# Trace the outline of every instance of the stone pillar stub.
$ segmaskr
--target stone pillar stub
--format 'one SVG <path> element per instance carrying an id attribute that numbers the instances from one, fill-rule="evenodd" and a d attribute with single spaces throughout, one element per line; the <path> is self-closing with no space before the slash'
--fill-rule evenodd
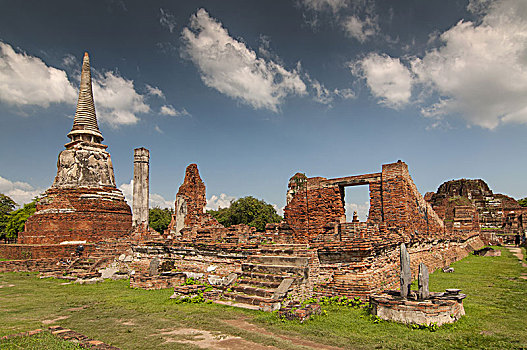
<path id="1" fill-rule="evenodd" d="M 410 257 L 408 252 L 404 243 L 402 243 L 400 247 L 400 293 L 401 297 L 407 298 L 410 292 L 411 284 L 412 280 L 411 278 Z"/>
<path id="2" fill-rule="evenodd" d="M 134 170 L 133 193 L 133 208 L 132 212 L 133 216 L 133 225 L 136 226 L 146 223 L 148 226 L 149 212 L 149 159 L 150 155 L 148 149 L 142 147 L 134 149 Z"/>
<path id="3" fill-rule="evenodd" d="M 429 296 L 429 273 L 427 267 L 424 263 L 420 263 L 419 265 L 418 280 L 418 298 L 422 300 L 427 299 Z"/>

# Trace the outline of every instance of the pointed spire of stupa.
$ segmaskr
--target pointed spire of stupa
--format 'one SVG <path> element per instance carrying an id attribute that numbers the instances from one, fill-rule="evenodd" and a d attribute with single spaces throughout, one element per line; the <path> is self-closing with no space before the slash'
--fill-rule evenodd
<path id="1" fill-rule="evenodd" d="M 101 143 L 103 139 L 102 135 L 98 127 L 92 90 L 92 86 L 90 65 L 88 53 L 85 51 L 82 67 L 80 88 L 78 101 L 72 129 L 67 136 L 73 141 L 88 141 L 97 143 Z"/>

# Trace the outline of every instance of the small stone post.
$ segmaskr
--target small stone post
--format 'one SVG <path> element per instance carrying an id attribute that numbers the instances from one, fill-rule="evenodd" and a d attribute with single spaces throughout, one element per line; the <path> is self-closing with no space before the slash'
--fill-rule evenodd
<path id="1" fill-rule="evenodd" d="M 421 300 L 427 299 L 430 295 L 429 290 L 429 273 L 427 267 L 424 263 L 420 263 L 419 265 L 418 280 L 418 298 Z"/>
<path id="2" fill-rule="evenodd" d="M 402 243 L 400 247 L 400 293 L 401 297 L 407 298 L 410 292 L 411 284 L 412 281 L 411 276 L 410 261 L 410 257 L 408 252 L 404 243 Z"/>
<path id="3" fill-rule="evenodd" d="M 134 170 L 133 193 L 133 200 L 132 221 L 134 228 L 144 223 L 148 226 L 149 212 L 149 150 L 142 147 L 134 150 Z"/>

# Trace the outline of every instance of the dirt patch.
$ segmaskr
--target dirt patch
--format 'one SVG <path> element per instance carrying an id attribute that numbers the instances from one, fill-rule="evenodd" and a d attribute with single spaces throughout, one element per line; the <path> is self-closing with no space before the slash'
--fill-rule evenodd
<path id="1" fill-rule="evenodd" d="M 523 261 L 524 257 L 521 248 L 513 247 L 507 247 L 508 250 L 515 256 L 516 256 L 521 263 L 522 265 L 522 267 L 527 267 L 527 264 Z"/>
<path id="2" fill-rule="evenodd" d="M 276 337 L 281 339 L 290 341 L 294 344 L 316 349 L 337 350 L 342 349 L 340 348 L 326 345 L 311 341 L 296 337 L 276 334 L 266 329 L 248 322 L 244 319 L 233 319 L 231 320 L 224 320 L 223 322 L 240 329 L 254 333 L 266 335 Z"/>
<path id="3" fill-rule="evenodd" d="M 208 349 L 245 350 L 267 350 L 278 349 L 272 346 L 266 346 L 246 340 L 242 338 L 221 333 L 189 328 L 181 328 L 179 329 L 162 331 L 160 335 L 164 336 L 166 343 L 172 343 L 173 342 L 191 344 L 201 348 Z M 171 335 L 179 337 L 172 338 Z"/>
<path id="4" fill-rule="evenodd" d="M 133 326 L 136 325 L 134 321 L 132 320 L 128 320 L 120 319 L 117 321 L 123 325 L 129 326 Z"/>
<path id="5" fill-rule="evenodd" d="M 11 284 L 7 285 L 0 285 L 0 288 L 12 287 L 16 286 L 14 284 Z"/>
<path id="6" fill-rule="evenodd" d="M 43 320 L 42 323 L 42 324 L 47 325 L 54 323 L 58 321 L 63 320 L 69 318 L 69 316 L 60 316 L 54 319 Z"/>
<path id="7" fill-rule="evenodd" d="M 89 307 L 87 306 L 89 305 L 83 305 L 83 306 L 71 308 L 67 309 L 66 311 L 74 312 L 79 311 L 81 311 Z"/>

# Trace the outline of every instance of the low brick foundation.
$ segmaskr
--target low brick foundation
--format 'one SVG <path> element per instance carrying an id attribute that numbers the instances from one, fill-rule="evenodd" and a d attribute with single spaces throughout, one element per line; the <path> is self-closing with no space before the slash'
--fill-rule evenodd
<path id="1" fill-rule="evenodd" d="M 19 260 L 30 259 L 57 258 L 66 257 L 70 257 L 75 254 L 75 250 L 80 244 L 0 244 L 0 258 L 5 259 Z M 91 254 L 95 249 L 95 244 L 85 243 L 87 244 L 82 244 L 84 248 L 83 254 Z"/>
<path id="2" fill-rule="evenodd" d="M 386 320 L 409 324 L 413 324 L 426 325 L 435 324 L 439 326 L 457 321 L 461 316 L 466 315 L 461 298 L 450 298 L 442 293 L 431 293 L 430 299 L 421 301 L 404 299 L 394 293 L 383 293 L 370 296 L 370 302 L 372 306 L 372 314 Z"/>

